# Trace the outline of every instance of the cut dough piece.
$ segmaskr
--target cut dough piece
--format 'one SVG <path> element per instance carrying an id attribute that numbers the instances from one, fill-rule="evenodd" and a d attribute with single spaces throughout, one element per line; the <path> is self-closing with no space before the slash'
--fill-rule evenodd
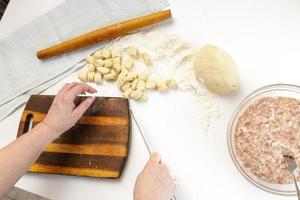
<path id="1" fill-rule="evenodd" d="M 125 76 L 128 75 L 129 71 L 125 68 L 123 68 L 125 67 L 121 68 L 121 73 L 125 75 Z"/>
<path id="2" fill-rule="evenodd" d="M 130 97 L 136 100 L 138 100 L 142 97 L 143 93 L 142 91 L 138 90 L 133 90 L 135 91 L 131 92 Z"/>
<path id="3" fill-rule="evenodd" d="M 148 77 L 148 75 L 144 73 L 140 73 L 139 75 L 138 73 L 138 78 L 144 81 L 147 81 Z"/>
<path id="4" fill-rule="evenodd" d="M 98 50 L 94 53 L 93 57 L 96 59 L 104 59 L 104 58 L 102 50 Z"/>
<path id="5" fill-rule="evenodd" d="M 207 44 L 196 54 L 195 59 L 193 65 L 196 76 L 199 81 L 204 83 L 209 90 L 215 93 L 222 94 L 226 94 L 234 91 L 239 88 L 239 75 L 236 68 L 236 65 L 232 57 L 228 53 L 221 49 L 213 45 Z"/>
<path id="6" fill-rule="evenodd" d="M 87 76 L 88 72 L 84 71 L 82 72 L 80 72 L 79 77 L 80 80 L 84 82 L 88 81 L 87 80 Z"/>
<path id="7" fill-rule="evenodd" d="M 175 88 L 177 85 L 177 83 L 175 79 L 170 79 L 166 81 L 166 83 L 169 89 L 170 88 Z"/>
<path id="8" fill-rule="evenodd" d="M 157 84 L 157 90 L 161 92 L 167 90 L 168 88 L 167 83 L 166 85 L 166 81 L 158 81 Z"/>
<path id="9" fill-rule="evenodd" d="M 105 62 L 104 67 L 111 68 L 113 66 L 113 62 L 112 59 L 106 59 Z"/>
<path id="10" fill-rule="evenodd" d="M 139 80 L 140 79 L 136 79 L 132 82 L 131 86 L 134 91 L 137 87 Z"/>
<path id="11" fill-rule="evenodd" d="M 143 53 L 142 56 L 144 63 L 149 66 L 150 65 L 152 65 L 152 60 L 149 54 L 147 53 Z"/>
<path id="12" fill-rule="evenodd" d="M 134 63 L 135 62 L 131 59 L 127 59 L 124 64 L 124 67 L 129 70 L 133 67 Z"/>
<path id="13" fill-rule="evenodd" d="M 88 64 L 88 70 L 91 72 L 95 72 L 96 67 L 92 64 Z"/>
<path id="14" fill-rule="evenodd" d="M 104 75 L 105 74 L 107 74 L 111 71 L 110 70 L 109 68 L 101 67 L 97 67 L 97 72 L 98 72 Z"/>
<path id="15" fill-rule="evenodd" d="M 114 57 L 113 59 L 112 57 L 113 65 L 121 65 L 121 57 Z"/>
<path id="16" fill-rule="evenodd" d="M 121 91 L 125 92 L 127 89 L 131 87 L 131 83 L 130 82 L 126 82 L 121 88 Z"/>
<path id="17" fill-rule="evenodd" d="M 136 59 L 137 57 L 138 59 L 138 49 L 132 46 L 128 48 L 127 49 L 127 54 L 131 57 Z"/>
<path id="18" fill-rule="evenodd" d="M 121 89 L 121 88 L 126 82 L 126 80 L 124 76 L 118 76 L 116 83 L 118 88 Z"/>
<path id="19" fill-rule="evenodd" d="M 157 85 L 157 82 L 155 80 L 151 80 L 147 79 L 149 80 L 146 82 L 146 88 L 149 89 L 155 89 Z"/>
<path id="20" fill-rule="evenodd" d="M 148 95 L 145 91 L 140 99 L 142 101 L 147 101 L 148 99 Z"/>
<path id="21" fill-rule="evenodd" d="M 109 74 L 105 74 L 103 77 L 104 80 L 116 80 L 117 78 L 117 76 L 115 72 L 113 71 L 112 70 Z"/>
<path id="22" fill-rule="evenodd" d="M 129 87 L 123 94 L 124 97 L 126 98 L 130 98 L 130 96 L 133 91 L 131 87 Z"/>
<path id="23" fill-rule="evenodd" d="M 105 63 L 105 61 L 101 59 L 98 59 L 94 60 L 93 64 L 98 67 L 103 67 Z"/>
<path id="24" fill-rule="evenodd" d="M 137 74 L 133 72 L 129 72 L 126 77 L 127 82 L 128 81 L 133 81 L 136 77 L 137 79 Z"/>
<path id="25" fill-rule="evenodd" d="M 119 65 L 113 65 L 113 68 L 118 75 L 121 71 L 121 66 Z"/>
<path id="26" fill-rule="evenodd" d="M 145 91 L 146 87 L 145 86 L 145 82 L 143 80 L 139 80 L 137 85 L 137 89 L 141 91 Z"/>
<path id="27" fill-rule="evenodd" d="M 112 49 L 111 54 L 112 58 L 118 57 L 121 56 L 121 50 L 119 49 L 114 48 L 116 49 Z"/>
<path id="28" fill-rule="evenodd" d="M 95 73 L 94 78 L 94 82 L 97 84 L 101 84 L 102 82 L 102 75 L 98 73 Z"/>
<path id="29" fill-rule="evenodd" d="M 92 82 L 94 82 L 94 77 L 95 73 L 93 72 L 88 72 L 87 75 L 87 81 Z"/>
<path id="30" fill-rule="evenodd" d="M 108 49 L 106 48 L 102 50 L 103 57 L 106 59 L 111 58 L 111 51 Z"/>
<path id="31" fill-rule="evenodd" d="M 86 58 L 87 63 L 93 63 L 94 59 L 91 55 L 88 55 Z"/>

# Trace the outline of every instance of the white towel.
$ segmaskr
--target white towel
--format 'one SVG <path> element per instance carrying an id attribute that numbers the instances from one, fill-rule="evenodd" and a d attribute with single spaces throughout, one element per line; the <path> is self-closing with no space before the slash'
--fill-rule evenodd
<path id="1" fill-rule="evenodd" d="M 41 92 L 57 82 L 75 71 L 82 66 L 81 60 L 87 53 L 99 48 L 105 44 L 103 43 L 71 53 L 41 61 L 36 56 L 36 52 L 41 49 L 52 45 L 78 35 L 101 27 L 128 19 L 144 15 L 162 10 L 168 6 L 168 0 L 89 0 L 68 0 L 46 14 L 39 17 L 9 36 L 0 40 L 0 121 L 10 114 L 18 107 L 22 105 L 27 101 L 31 94 L 36 94 Z"/>

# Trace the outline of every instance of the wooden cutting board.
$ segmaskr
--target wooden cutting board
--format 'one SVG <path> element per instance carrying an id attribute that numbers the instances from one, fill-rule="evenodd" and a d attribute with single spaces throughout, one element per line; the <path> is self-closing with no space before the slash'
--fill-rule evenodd
<path id="1" fill-rule="evenodd" d="M 44 148 L 43 152 L 37 160 L 28 171 L 35 173 L 45 173 L 95 177 L 110 178 L 120 178 L 122 173 L 128 156 L 130 137 L 130 124 L 129 103 L 127 99 L 119 98 L 101 97 L 97 97 L 91 106 L 77 123 L 60 137 Z M 19 126 L 17 138 L 21 136 L 27 132 L 30 125 L 30 117 L 33 121 L 31 126 L 33 127 L 44 119 L 52 103 L 55 96 L 43 95 L 32 95 L 24 109 Z M 77 105 L 85 99 L 85 97 L 77 97 L 75 104 Z"/>

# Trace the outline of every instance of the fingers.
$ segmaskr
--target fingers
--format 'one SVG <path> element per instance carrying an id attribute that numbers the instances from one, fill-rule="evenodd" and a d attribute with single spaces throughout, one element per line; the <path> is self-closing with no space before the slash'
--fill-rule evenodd
<path id="1" fill-rule="evenodd" d="M 161 158 L 159 154 L 155 152 L 156 153 L 151 154 L 151 155 L 148 162 L 151 163 L 157 164 L 161 163 Z"/>
<path id="2" fill-rule="evenodd" d="M 67 83 L 59 90 L 58 94 L 63 93 L 67 91 L 78 83 L 74 82 L 72 83 Z"/>
<path id="3" fill-rule="evenodd" d="M 86 92 L 93 93 L 97 92 L 97 90 L 90 86 L 86 84 L 81 83 L 77 83 L 76 85 L 71 88 L 67 91 L 67 98 L 72 101 L 79 95 Z"/>
<path id="4" fill-rule="evenodd" d="M 73 111 L 72 116 L 76 122 L 79 118 L 81 118 L 84 113 L 90 106 L 94 101 L 95 99 L 95 97 L 89 97 L 87 98 L 76 107 Z"/>

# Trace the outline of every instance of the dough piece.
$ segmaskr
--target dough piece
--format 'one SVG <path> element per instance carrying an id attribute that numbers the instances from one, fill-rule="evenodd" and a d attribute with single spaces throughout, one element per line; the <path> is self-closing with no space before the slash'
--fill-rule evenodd
<path id="1" fill-rule="evenodd" d="M 147 53 L 143 53 L 142 56 L 144 63 L 149 66 L 150 65 L 152 65 L 152 61 L 150 55 Z"/>
<path id="2" fill-rule="evenodd" d="M 88 55 L 86 58 L 87 63 L 93 63 L 94 59 L 91 55 Z"/>
<path id="3" fill-rule="evenodd" d="M 108 74 L 105 74 L 103 77 L 104 80 L 116 80 L 117 78 L 117 76 L 115 72 L 113 71 Z"/>
<path id="4" fill-rule="evenodd" d="M 120 67 L 121 63 L 121 57 L 114 57 L 113 59 L 112 57 L 113 65 L 119 65 Z"/>
<path id="5" fill-rule="evenodd" d="M 102 50 L 98 50 L 94 53 L 93 57 L 96 59 L 104 59 L 104 58 Z"/>
<path id="6" fill-rule="evenodd" d="M 105 63 L 105 61 L 101 59 L 98 59 L 94 60 L 93 64 L 98 67 L 103 67 Z"/>
<path id="7" fill-rule="evenodd" d="M 87 75 L 87 81 L 92 82 L 94 82 L 94 77 L 95 73 L 93 72 L 88 72 Z"/>
<path id="8" fill-rule="evenodd" d="M 121 88 L 126 82 L 126 77 L 125 76 L 121 76 L 119 75 L 116 82 L 118 88 L 121 89 Z"/>
<path id="9" fill-rule="evenodd" d="M 146 87 L 145 86 L 145 82 L 143 80 L 139 80 L 137 85 L 137 89 L 141 91 L 145 91 Z"/>
<path id="10" fill-rule="evenodd" d="M 94 78 L 94 82 L 97 84 L 101 84 L 102 82 L 102 75 L 98 73 L 95 73 Z"/>
<path id="11" fill-rule="evenodd" d="M 119 49 L 114 48 L 116 49 L 112 49 L 111 54 L 112 58 L 118 57 L 121 56 L 121 50 Z"/>
<path id="12" fill-rule="evenodd" d="M 126 77 L 127 82 L 128 81 L 133 81 L 136 77 L 137 79 L 137 74 L 133 72 L 129 72 Z"/>
<path id="13" fill-rule="evenodd" d="M 88 70 L 91 72 L 95 72 L 96 67 L 92 64 L 88 64 Z"/>
<path id="14" fill-rule="evenodd" d="M 166 81 L 158 81 L 157 84 L 157 90 L 161 92 L 167 90 L 168 88 L 167 83 L 166 85 Z"/>
<path id="15" fill-rule="evenodd" d="M 125 68 L 129 70 L 133 67 L 134 63 L 132 59 L 129 59 L 125 61 L 124 66 Z"/>
<path id="16" fill-rule="evenodd" d="M 121 71 L 121 66 L 119 65 L 113 65 L 113 68 L 118 75 Z"/>
<path id="17" fill-rule="evenodd" d="M 111 68 L 113 66 L 113 62 L 112 59 L 106 59 L 105 62 L 104 67 Z"/>
<path id="18" fill-rule="evenodd" d="M 138 77 L 140 80 L 147 81 L 148 77 L 148 75 L 144 73 L 140 73 L 139 75 L 138 73 Z"/>
<path id="19" fill-rule="evenodd" d="M 142 101 L 147 101 L 148 99 L 148 95 L 145 91 L 140 99 Z"/>
<path id="20" fill-rule="evenodd" d="M 111 51 L 108 49 L 106 48 L 102 50 L 103 57 L 106 59 L 111 58 Z"/>
<path id="21" fill-rule="evenodd" d="M 209 90 L 215 93 L 222 94 L 226 94 L 234 91 L 239 88 L 239 76 L 237 71 L 235 62 L 230 55 L 223 50 L 213 45 L 207 44 L 196 54 L 195 59 L 193 64 L 194 70 L 196 76 L 199 81 L 204 83 Z"/>
<path id="22" fill-rule="evenodd" d="M 134 91 L 137 87 L 139 80 L 140 79 L 136 79 L 132 82 L 131 86 Z"/>
<path id="23" fill-rule="evenodd" d="M 110 69 L 109 68 L 101 67 L 97 67 L 97 72 L 98 72 L 104 75 L 109 73 L 110 71 Z"/>
<path id="24" fill-rule="evenodd" d="M 143 92 L 139 90 L 133 90 L 135 91 L 131 92 L 130 97 L 136 100 L 138 100 L 143 96 Z"/>
<path id="25" fill-rule="evenodd" d="M 130 98 L 130 96 L 133 91 L 131 87 L 130 87 L 123 93 L 123 97 L 128 98 Z"/>
<path id="26" fill-rule="evenodd" d="M 155 89 L 157 85 L 157 82 L 154 80 L 150 80 L 148 79 L 146 83 L 146 88 L 149 89 Z"/>
<path id="27" fill-rule="evenodd" d="M 121 91 L 125 92 L 127 89 L 131 87 L 131 83 L 130 82 L 126 82 L 121 88 Z"/>
<path id="28" fill-rule="evenodd" d="M 121 68 L 121 74 L 122 72 L 125 76 L 128 75 L 129 71 L 125 68 L 123 68 L 125 67 Z"/>
<path id="29" fill-rule="evenodd" d="M 125 81 L 127 81 L 126 78 L 127 74 L 126 74 L 122 72 L 118 75 L 118 78 L 121 78 L 121 76 L 123 80 L 123 77 Z"/>
<path id="30" fill-rule="evenodd" d="M 166 83 L 169 89 L 170 88 L 175 88 L 177 85 L 177 83 L 175 79 L 170 79 L 166 81 Z"/>
<path id="31" fill-rule="evenodd" d="M 138 59 L 138 49 L 132 46 L 128 48 L 127 49 L 127 54 L 131 57 L 136 59 L 137 57 Z"/>
<path id="32" fill-rule="evenodd" d="M 80 80 L 84 82 L 88 81 L 87 80 L 87 76 L 88 72 L 84 71 L 82 72 L 80 72 L 79 77 Z"/>

